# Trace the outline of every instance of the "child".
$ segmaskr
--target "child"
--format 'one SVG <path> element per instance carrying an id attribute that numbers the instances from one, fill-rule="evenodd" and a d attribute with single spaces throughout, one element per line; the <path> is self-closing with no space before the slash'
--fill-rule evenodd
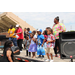
<path id="1" fill-rule="evenodd" d="M 25 43 L 26 55 L 27 57 L 29 53 L 29 57 L 31 57 L 31 53 L 27 51 L 29 50 L 28 49 L 30 44 L 29 36 L 26 36 Z"/>
<path id="2" fill-rule="evenodd" d="M 37 46 L 36 41 L 37 41 L 34 37 L 33 33 L 30 34 L 31 42 L 29 48 L 29 50 L 27 51 L 32 52 L 32 56 L 33 54 L 32 58 L 35 58 L 35 53 L 37 50 Z"/>
<path id="3" fill-rule="evenodd" d="M 42 29 L 40 29 L 37 34 L 39 35 L 37 37 L 38 41 L 38 45 L 39 47 L 43 47 L 45 39 L 43 35 L 40 33 L 42 33 Z M 42 52 L 37 53 L 39 52 L 36 53 L 40 56 L 37 57 L 41 57 L 41 54 L 43 58 L 45 54 L 40 53 Z"/>
<path id="4" fill-rule="evenodd" d="M 53 61 L 53 56 L 55 43 L 55 38 L 52 33 L 52 29 L 48 29 L 47 32 L 48 38 L 47 39 L 47 43 L 46 41 L 47 45 L 47 50 L 46 51 L 48 59 L 46 61 L 54 62 Z M 49 56 L 49 52 L 51 56 L 51 61 L 49 57 Z"/>

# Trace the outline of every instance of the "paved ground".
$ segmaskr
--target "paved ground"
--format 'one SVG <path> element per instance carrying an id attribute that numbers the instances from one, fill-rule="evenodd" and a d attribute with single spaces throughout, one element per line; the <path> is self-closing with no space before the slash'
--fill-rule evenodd
<path id="1" fill-rule="evenodd" d="M 46 58 L 47 60 L 47 57 L 46 54 L 44 58 L 38 58 L 37 54 L 36 53 L 36 58 L 34 59 L 30 57 L 25 56 L 26 54 L 26 50 L 24 50 L 19 54 L 21 55 L 15 55 L 15 57 L 24 58 L 31 59 L 29 60 L 34 60 L 43 61 L 43 63 Z M 54 62 L 70 62 L 70 59 L 61 59 L 58 57 L 54 57 Z M 3 52 L 3 50 L 0 50 L 0 56 Z M 73 60 L 74 61 L 75 63 L 75 60 Z"/>

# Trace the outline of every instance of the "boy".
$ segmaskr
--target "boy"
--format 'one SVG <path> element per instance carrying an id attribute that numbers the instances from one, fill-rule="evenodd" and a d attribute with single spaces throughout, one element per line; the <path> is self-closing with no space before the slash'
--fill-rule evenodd
<path id="1" fill-rule="evenodd" d="M 44 37 L 42 34 L 42 29 L 41 29 L 37 32 L 38 36 L 37 37 L 38 41 L 38 45 L 39 47 L 42 46 L 43 48 L 45 38 Z M 38 54 L 40 58 L 41 56 L 42 55 L 43 58 L 44 56 L 44 54 L 40 54 L 42 53 L 41 52 Z"/>
<path id="2" fill-rule="evenodd" d="M 46 41 L 47 45 L 47 50 L 46 51 L 48 59 L 46 61 L 54 62 L 53 61 L 53 56 L 55 43 L 55 38 L 52 33 L 52 29 L 48 29 L 47 32 L 48 38 L 47 39 L 47 43 Z M 50 52 L 51 57 L 51 61 L 50 59 L 49 54 Z"/>

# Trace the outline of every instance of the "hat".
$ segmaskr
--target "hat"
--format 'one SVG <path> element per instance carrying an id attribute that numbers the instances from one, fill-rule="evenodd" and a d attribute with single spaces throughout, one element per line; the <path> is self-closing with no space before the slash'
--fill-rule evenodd
<path id="1" fill-rule="evenodd" d="M 16 25 L 16 27 L 19 27 L 19 25 Z"/>
<path id="2" fill-rule="evenodd" d="M 42 33 L 42 29 L 38 30 Z"/>

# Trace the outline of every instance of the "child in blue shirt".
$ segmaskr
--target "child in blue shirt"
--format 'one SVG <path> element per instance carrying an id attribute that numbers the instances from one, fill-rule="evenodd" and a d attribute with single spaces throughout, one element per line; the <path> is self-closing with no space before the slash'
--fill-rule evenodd
<path id="1" fill-rule="evenodd" d="M 40 33 L 42 33 L 42 29 L 40 29 L 37 33 L 38 35 L 37 37 L 38 43 L 37 45 L 40 47 L 38 48 L 43 47 L 45 39 L 43 35 Z M 36 54 L 40 56 L 38 57 L 41 57 L 41 54 L 43 58 L 45 54 L 43 54 L 40 52 Z"/>

